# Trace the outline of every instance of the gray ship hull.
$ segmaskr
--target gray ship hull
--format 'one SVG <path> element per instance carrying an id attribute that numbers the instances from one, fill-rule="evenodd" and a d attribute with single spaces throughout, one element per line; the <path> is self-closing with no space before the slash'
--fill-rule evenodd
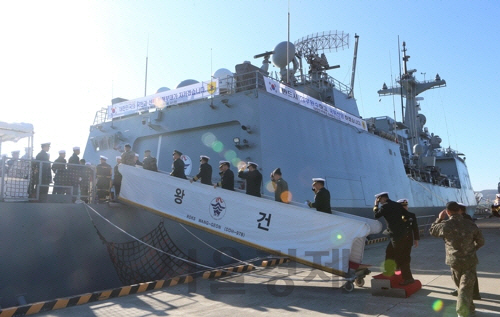
<path id="1" fill-rule="evenodd" d="M 214 250 L 219 250 L 237 259 L 248 260 L 265 254 L 230 240 L 209 234 L 201 230 L 187 226 L 180 226 L 178 223 L 137 208 L 124 205 L 89 205 L 105 218 L 102 218 L 82 204 L 22 203 L 8 203 L 0 202 L 2 217 L 0 224 L 0 256 L 2 260 L 2 270 L 0 270 L 0 307 L 4 308 L 23 304 L 49 300 L 115 288 L 126 285 L 183 275 L 188 273 L 196 276 L 196 272 L 205 271 L 210 267 L 218 267 L 236 261 Z M 196 267 L 154 251 L 150 248 L 137 245 L 132 237 L 125 234 L 112 224 L 166 252 L 202 264 Z"/>

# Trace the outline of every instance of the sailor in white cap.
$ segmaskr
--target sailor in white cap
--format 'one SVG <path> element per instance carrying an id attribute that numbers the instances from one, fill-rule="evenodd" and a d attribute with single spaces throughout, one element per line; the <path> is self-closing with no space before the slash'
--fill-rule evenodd
<path id="1" fill-rule="evenodd" d="M 53 194 L 63 194 L 70 193 L 65 189 L 67 188 L 61 187 L 69 184 L 68 177 L 69 176 L 67 172 L 66 165 L 67 162 L 65 158 L 66 154 L 65 150 L 58 151 L 59 156 L 52 165 L 52 170 L 54 173 L 54 185 Z"/>
<path id="2" fill-rule="evenodd" d="M 330 193 L 325 187 L 325 179 L 321 178 L 313 178 L 312 189 L 315 194 L 314 202 L 306 201 L 308 206 L 311 208 L 316 208 L 316 210 L 322 212 L 332 214 L 330 202 Z"/>
<path id="3" fill-rule="evenodd" d="M 144 169 L 157 172 L 158 171 L 157 164 L 157 159 L 151 156 L 151 150 L 145 150 L 144 154 L 143 167 Z"/>
<path id="4" fill-rule="evenodd" d="M 137 153 L 135 153 L 134 160 L 135 162 L 135 166 L 138 167 L 143 167 L 143 163 L 139 160 L 139 154 Z"/>
<path id="5" fill-rule="evenodd" d="M 386 255 L 384 263 L 384 275 L 392 276 L 395 272 L 396 267 L 400 267 L 403 280 L 399 285 L 408 285 L 413 283 L 414 281 L 410 268 L 410 256 L 413 239 L 410 239 L 411 232 L 408 228 L 404 219 L 410 219 L 411 215 L 401 204 L 390 200 L 388 192 L 382 192 L 375 195 L 374 212 L 376 219 L 384 217 L 387 224 L 387 231 L 390 237 L 390 241 L 386 249 Z M 379 208 L 379 203 L 382 206 Z"/>
<path id="6" fill-rule="evenodd" d="M 9 177 L 24 178 L 25 174 L 23 170 L 23 165 L 21 161 L 19 160 L 20 150 L 16 150 L 11 152 L 12 158 L 7 161 L 7 168 L 6 172 Z"/>
<path id="7" fill-rule="evenodd" d="M 80 164 L 80 160 L 78 155 L 80 154 L 80 147 L 75 146 L 74 148 L 73 146 L 73 153 L 71 157 L 69 158 L 68 163 L 71 164 L 76 164 L 76 165 Z"/>
<path id="8" fill-rule="evenodd" d="M 114 172 L 113 180 L 113 184 L 115 191 L 115 199 L 117 199 L 120 193 L 121 187 L 122 178 L 122 174 L 119 171 L 119 166 L 121 163 L 121 156 L 116 156 L 116 165 L 115 165 L 113 170 Z"/>
<path id="9" fill-rule="evenodd" d="M 221 177 L 221 181 L 215 184 L 214 183 L 214 188 L 219 187 L 225 189 L 234 191 L 234 174 L 232 170 L 230 168 L 230 161 L 226 161 L 222 160 L 224 161 L 219 161 L 219 170 L 220 170 L 219 174 Z"/>
<path id="10" fill-rule="evenodd" d="M 238 177 L 246 180 L 246 194 L 258 197 L 261 197 L 262 175 L 258 169 L 258 164 L 253 162 L 248 162 L 248 171 L 245 171 L 245 164 L 240 169 L 238 173 Z"/>
<path id="11" fill-rule="evenodd" d="M 99 203 L 103 203 L 109 200 L 111 186 L 111 182 L 112 170 L 111 166 L 106 162 L 108 158 L 102 155 L 100 157 L 100 163 L 96 167 L 96 176 L 97 180 L 96 185 L 98 200 Z"/>
<path id="12" fill-rule="evenodd" d="M 210 164 L 208 164 L 208 162 L 210 158 L 209 157 L 205 155 L 201 155 L 200 158 L 200 162 L 199 173 L 189 181 L 192 182 L 190 183 L 195 182 L 199 179 L 201 179 L 201 183 L 204 184 L 208 185 L 212 185 L 212 168 Z"/>

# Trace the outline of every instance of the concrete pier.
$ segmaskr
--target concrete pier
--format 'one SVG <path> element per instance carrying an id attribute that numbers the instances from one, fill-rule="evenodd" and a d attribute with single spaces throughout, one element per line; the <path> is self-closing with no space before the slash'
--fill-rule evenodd
<path id="1" fill-rule="evenodd" d="M 421 241 L 419 247 L 413 249 L 411 266 L 414 277 L 422 282 L 423 288 L 409 298 L 396 298 L 372 296 L 370 291 L 371 277 L 367 275 L 364 287 L 357 287 L 349 294 L 341 288 L 344 282 L 338 277 L 291 262 L 274 267 L 261 268 L 239 275 L 234 275 L 217 279 L 197 279 L 193 282 L 162 289 L 37 314 L 36 316 L 73 316 L 77 317 L 92 316 L 125 316 L 129 317 L 152 316 L 265 316 L 272 315 L 322 316 L 456 316 L 455 310 L 456 298 L 449 294 L 455 287 L 451 278 L 449 268 L 445 263 L 444 244 L 442 240 L 425 235 Z M 476 222 L 485 236 L 486 244 L 478 253 L 480 263 L 477 267 L 481 300 L 476 301 L 476 316 L 500 316 L 500 264 L 500 218 L 480 219 Z M 387 241 L 367 246 L 365 251 L 364 262 L 372 265 L 372 275 L 380 273 Z"/>

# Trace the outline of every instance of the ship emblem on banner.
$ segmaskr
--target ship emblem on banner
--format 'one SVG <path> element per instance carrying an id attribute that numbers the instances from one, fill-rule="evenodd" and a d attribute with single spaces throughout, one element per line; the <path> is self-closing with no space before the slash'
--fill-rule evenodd
<path id="1" fill-rule="evenodd" d="M 210 204 L 209 211 L 210 215 L 213 219 L 218 220 L 222 219 L 225 215 L 226 211 L 226 206 L 225 202 L 221 197 L 217 197 L 212 200 Z"/>

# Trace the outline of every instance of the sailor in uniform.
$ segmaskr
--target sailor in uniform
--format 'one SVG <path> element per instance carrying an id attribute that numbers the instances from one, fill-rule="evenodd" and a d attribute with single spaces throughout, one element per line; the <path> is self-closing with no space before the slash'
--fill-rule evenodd
<path id="1" fill-rule="evenodd" d="M 307 205 L 311 208 L 316 208 L 316 210 L 322 212 L 332 214 L 330 202 L 330 192 L 324 187 L 325 181 L 323 178 L 313 178 L 312 189 L 315 193 L 314 202 L 306 201 Z"/>
<path id="2" fill-rule="evenodd" d="M 199 179 L 201 179 L 201 183 L 204 184 L 208 185 L 212 185 L 212 168 L 210 164 L 208 164 L 208 162 L 210 158 L 209 157 L 205 155 L 201 155 L 200 158 L 200 164 L 199 173 L 189 182 L 195 182 Z"/>
<path id="3" fill-rule="evenodd" d="M 135 152 L 131 150 L 131 145 L 129 144 L 125 144 L 124 149 L 125 147 L 125 152 L 123 152 L 121 156 L 121 160 L 122 164 L 133 166 L 135 166 Z"/>
<path id="4" fill-rule="evenodd" d="M 143 167 L 144 169 L 157 172 L 158 171 L 157 164 L 157 159 L 151 156 L 151 152 L 150 150 L 146 150 L 144 153 L 145 156 L 143 162 Z"/>
<path id="5" fill-rule="evenodd" d="M 386 249 L 386 259 L 384 263 L 384 275 L 393 276 L 397 266 L 400 268 L 403 280 L 399 285 L 408 285 L 414 282 L 410 267 L 410 255 L 413 242 L 412 232 L 409 228 L 406 222 L 412 218 L 411 214 L 399 203 L 390 200 L 387 192 L 383 192 L 376 195 L 373 211 L 376 219 L 384 217 L 387 224 L 387 230 L 390 237 L 390 241 Z M 416 225 L 416 218 L 414 220 Z"/>
<path id="6" fill-rule="evenodd" d="M 110 191 L 111 185 L 112 168 L 107 162 L 107 157 L 100 155 L 100 163 L 96 167 L 96 176 L 97 180 L 96 185 L 98 200 L 99 203 L 105 202 Z"/>
<path id="7" fill-rule="evenodd" d="M 246 194 L 258 197 L 262 197 L 261 196 L 262 174 L 258 170 L 258 165 L 253 162 L 248 162 L 248 171 L 245 171 L 245 164 L 240 169 L 238 173 L 238 177 L 246 180 Z"/>
<path id="8" fill-rule="evenodd" d="M 134 158 L 135 164 L 133 164 L 137 167 L 143 167 L 143 163 L 139 160 L 139 154 L 137 153 L 136 152 Z"/>
<path id="9" fill-rule="evenodd" d="M 48 151 L 50 148 L 50 142 L 41 144 L 42 149 L 37 155 L 35 159 L 36 161 L 33 166 L 34 172 L 34 181 L 37 187 L 39 187 L 39 191 L 40 195 L 47 195 L 49 188 L 48 184 L 52 183 L 52 178 L 50 161 Z M 41 173 L 41 182 L 42 183 L 38 184 L 39 178 L 38 178 Z M 40 197 L 41 200 L 45 199 L 44 197 Z M 37 188 L 34 189 L 37 190 Z"/>
<path id="10" fill-rule="evenodd" d="M 185 166 L 184 162 L 181 158 L 182 154 L 183 153 L 177 150 L 174 150 L 173 155 L 174 163 L 173 161 L 172 167 L 172 171 L 169 175 L 180 178 L 187 179 L 186 175 L 185 174 Z"/>
<path id="11" fill-rule="evenodd" d="M 9 177 L 22 178 L 24 177 L 22 168 L 22 164 L 20 160 L 19 159 L 20 152 L 21 151 L 17 150 L 11 152 L 12 158 L 7 161 L 7 174 Z"/>
<path id="12" fill-rule="evenodd" d="M 229 161 L 220 161 L 219 164 L 219 168 L 220 172 L 219 174 L 221 177 L 221 181 L 215 184 L 214 183 L 214 188 L 219 187 L 225 189 L 234 191 L 234 174 L 232 170 L 230 169 L 230 165 Z"/>
<path id="13" fill-rule="evenodd" d="M 73 148 L 73 153 L 71 157 L 69 158 L 68 163 L 71 164 L 75 164 L 73 165 L 68 165 L 67 171 L 69 175 L 68 176 L 68 177 L 71 182 L 72 187 L 73 185 L 73 195 L 77 195 L 78 187 L 80 183 L 81 173 L 82 170 L 79 157 L 80 151 L 80 147 L 76 146 L 74 147 Z M 76 197 L 72 200 L 76 201 Z"/>
<path id="14" fill-rule="evenodd" d="M 291 202 L 290 201 L 290 194 L 288 190 L 288 185 L 286 181 L 282 178 L 282 174 L 280 168 L 276 168 L 271 174 L 271 178 L 274 189 L 275 197 L 275 201 L 287 203 Z"/>
<path id="15" fill-rule="evenodd" d="M 492 215 L 498 217 L 500 217 L 500 194 L 496 194 L 496 198 L 491 207 Z"/>
<path id="16" fill-rule="evenodd" d="M 66 154 L 65 150 L 59 150 L 59 156 L 52 165 L 52 170 L 54 173 L 54 183 L 53 194 L 64 194 L 68 192 L 63 186 L 69 185 L 66 164 L 67 162 L 65 158 Z"/>
<path id="17" fill-rule="evenodd" d="M 113 169 L 114 174 L 113 181 L 113 185 L 115 189 L 115 199 L 117 199 L 120 193 L 121 187 L 122 178 L 122 174 L 119 171 L 119 165 L 121 162 L 121 156 L 116 156 L 116 164 Z"/>

